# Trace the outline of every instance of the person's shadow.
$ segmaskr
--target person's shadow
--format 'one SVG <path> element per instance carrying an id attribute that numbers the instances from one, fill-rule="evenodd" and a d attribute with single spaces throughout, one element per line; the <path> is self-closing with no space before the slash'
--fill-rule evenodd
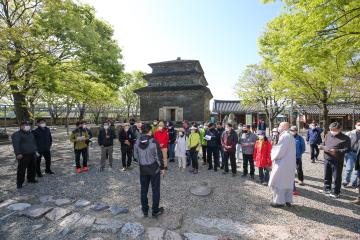
<path id="1" fill-rule="evenodd" d="M 308 219 L 328 225 L 337 227 L 342 228 L 355 233 L 360 233 L 360 223 L 359 219 L 343 215 L 339 213 L 336 214 L 317 209 L 304 206 L 297 206 L 289 208 L 284 208 L 284 210 L 291 212 L 295 214 L 299 217 Z"/>

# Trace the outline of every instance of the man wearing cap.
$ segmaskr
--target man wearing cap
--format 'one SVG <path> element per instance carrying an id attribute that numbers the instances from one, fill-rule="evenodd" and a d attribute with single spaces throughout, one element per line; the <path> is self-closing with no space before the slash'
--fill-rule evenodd
<path id="1" fill-rule="evenodd" d="M 169 139 L 168 132 L 163 121 L 160 121 L 159 124 L 158 130 L 155 131 L 154 137 L 159 143 L 163 156 L 163 158 L 165 170 L 168 170 L 168 153 L 167 155 Z"/>
<path id="2" fill-rule="evenodd" d="M 254 133 L 250 131 L 250 125 L 248 125 L 243 127 L 241 141 L 240 139 L 242 149 L 243 157 L 243 172 L 242 177 L 246 177 L 248 174 L 248 165 L 250 165 L 250 175 L 251 179 L 254 179 L 255 170 L 253 157 L 255 142 L 256 144 L 257 137 Z"/>
<path id="3" fill-rule="evenodd" d="M 51 169 L 51 154 L 50 150 L 52 145 L 52 136 L 50 130 L 46 125 L 46 123 L 44 119 L 38 119 L 37 123 L 38 125 L 37 129 L 33 130 L 32 132 L 35 138 L 37 144 L 37 148 L 39 155 L 36 160 L 36 173 L 38 177 L 42 177 L 43 176 L 41 172 L 41 162 L 42 156 L 44 157 L 45 161 L 45 173 L 48 174 L 54 174 L 54 173 Z"/>
<path id="4" fill-rule="evenodd" d="M 287 206 L 291 206 L 293 199 L 293 185 L 295 180 L 296 158 L 296 145 L 294 137 L 291 136 L 288 131 L 289 129 L 289 123 L 283 122 L 279 124 L 278 130 L 280 134 L 278 143 L 272 147 L 271 158 L 273 163 L 269 181 L 269 186 L 271 189 L 273 196 L 271 206 L 274 207 L 282 207 L 286 204 Z"/>
<path id="5" fill-rule="evenodd" d="M 29 183 L 36 183 L 35 176 L 35 171 L 36 157 L 40 155 L 37 152 L 37 146 L 35 138 L 33 134 L 30 130 L 31 128 L 28 122 L 24 122 L 20 124 L 20 129 L 12 135 L 12 143 L 14 150 L 15 155 L 18 163 L 17 170 L 17 188 L 21 188 L 25 180 L 25 174 L 27 170 L 27 179 Z"/>
<path id="6" fill-rule="evenodd" d="M 330 132 L 325 136 L 324 143 L 320 145 L 320 149 L 324 151 L 324 186 L 322 192 L 326 194 L 330 194 L 330 197 L 336 198 L 340 197 L 341 184 L 342 178 L 342 173 L 344 162 L 344 158 L 345 154 L 351 150 L 351 141 L 349 137 L 342 133 L 341 126 L 338 122 L 334 122 L 329 125 Z M 333 193 L 331 193 L 332 187 L 332 183 L 334 177 L 334 185 L 335 185 Z"/>
<path id="7" fill-rule="evenodd" d="M 302 156 L 305 151 L 306 145 L 305 147 L 305 142 L 303 138 L 303 137 L 298 134 L 298 130 L 296 126 L 292 126 L 290 129 L 290 132 L 293 137 L 294 137 L 296 144 L 296 165 L 299 182 L 299 185 L 304 185 L 304 178 L 302 166 Z"/>

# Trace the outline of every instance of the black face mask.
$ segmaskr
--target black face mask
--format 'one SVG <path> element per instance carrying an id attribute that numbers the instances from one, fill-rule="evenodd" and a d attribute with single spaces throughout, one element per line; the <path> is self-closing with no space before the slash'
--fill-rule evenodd
<path id="1" fill-rule="evenodd" d="M 245 133 L 248 133 L 248 130 L 244 130 L 241 132 Z"/>

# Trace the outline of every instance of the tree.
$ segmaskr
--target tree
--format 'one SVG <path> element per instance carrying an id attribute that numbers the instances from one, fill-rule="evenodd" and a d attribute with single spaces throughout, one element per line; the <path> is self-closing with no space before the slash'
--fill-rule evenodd
<path id="1" fill-rule="evenodd" d="M 27 96 L 31 95 L 29 91 L 35 87 L 44 87 L 48 88 L 62 80 L 58 77 L 66 72 L 88 75 L 86 81 L 102 83 L 113 89 L 117 89 L 121 84 L 121 75 L 123 67 L 118 60 L 122 58 L 120 48 L 112 38 L 113 30 L 108 24 L 95 18 L 94 9 L 87 5 L 77 4 L 70 0 L 11 0 L 0 0 L 0 69 L 6 69 L 5 81 L 0 77 L 5 86 L 9 88 L 14 102 L 17 121 L 28 120 L 34 117 L 30 113 Z"/>
<path id="2" fill-rule="evenodd" d="M 318 105 L 323 111 L 325 130 L 329 124 L 328 105 L 335 102 L 343 100 L 346 78 L 358 78 L 358 72 L 359 62 L 360 36 L 358 30 L 360 26 L 360 6 L 358 1 L 340 1 L 302 0 L 298 1 L 292 0 L 284 0 L 285 6 L 285 12 L 268 23 L 266 30 L 261 37 L 259 41 L 260 54 L 263 56 L 265 64 L 279 77 L 275 86 L 289 89 L 285 95 L 293 97 L 298 104 Z"/>
<path id="3" fill-rule="evenodd" d="M 265 65 L 255 64 L 253 65 L 248 65 L 239 80 L 237 87 L 237 94 L 241 100 L 244 105 L 253 106 L 258 106 L 265 111 L 267 118 L 269 122 L 269 130 L 274 126 L 274 122 L 277 116 L 282 113 L 286 105 L 287 100 L 281 96 L 284 96 L 283 89 L 273 87 L 274 77 L 272 73 L 267 69 Z"/>
<path id="4" fill-rule="evenodd" d="M 130 116 L 135 117 L 138 113 L 140 106 L 140 101 L 138 96 L 134 91 L 142 87 L 146 86 L 146 82 L 143 77 L 144 75 L 145 74 L 139 71 L 135 71 L 131 73 L 125 73 L 123 76 L 124 86 L 120 88 L 119 94 L 121 103 L 126 109 L 126 115 L 129 120 Z"/>

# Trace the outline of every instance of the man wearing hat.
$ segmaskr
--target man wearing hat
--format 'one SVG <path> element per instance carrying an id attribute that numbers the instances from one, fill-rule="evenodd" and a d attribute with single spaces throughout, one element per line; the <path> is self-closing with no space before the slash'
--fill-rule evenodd
<path id="1" fill-rule="evenodd" d="M 168 132 L 163 121 L 160 121 L 158 125 L 158 130 L 155 131 L 154 137 L 159 143 L 163 157 L 164 165 L 166 171 L 168 168 L 168 153 L 167 155 L 169 139 Z"/>
<path id="2" fill-rule="evenodd" d="M 19 130 L 12 135 L 12 142 L 14 150 L 15 155 L 18 162 L 17 173 L 17 188 L 22 188 L 25 178 L 25 173 L 27 170 L 27 178 L 29 183 L 38 183 L 35 179 L 35 170 L 36 158 L 39 154 L 37 152 L 37 147 L 35 138 L 33 134 L 30 130 L 31 128 L 28 122 L 22 122 Z"/>
<path id="3" fill-rule="evenodd" d="M 324 150 L 324 186 L 322 192 L 326 194 L 330 194 L 330 197 L 336 198 L 340 198 L 340 193 L 342 177 L 342 173 L 344 162 L 344 158 L 345 154 L 351 150 L 351 142 L 350 138 L 346 135 L 342 133 L 341 129 L 341 125 L 337 122 L 332 122 L 329 127 L 330 132 L 325 136 L 324 143 L 320 146 L 320 150 Z M 332 188 L 332 181 L 334 177 L 334 185 L 335 185 L 333 193 L 331 192 Z"/>

